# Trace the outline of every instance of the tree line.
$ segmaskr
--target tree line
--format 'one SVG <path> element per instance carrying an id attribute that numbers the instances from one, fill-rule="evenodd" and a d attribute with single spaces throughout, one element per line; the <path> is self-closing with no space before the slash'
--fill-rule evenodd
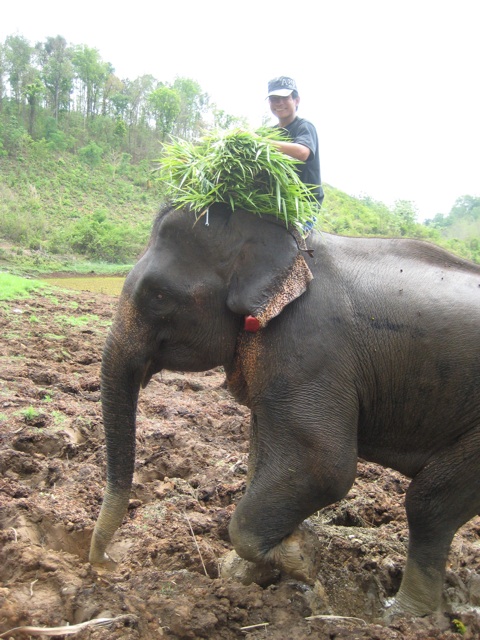
<path id="1" fill-rule="evenodd" d="M 226 128 L 239 120 L 217 108 L 195 80 L 178 76 L 172 83 L 160 81 L 149 75 L 143 75 L 133 80 L 118 77 L 112 64 L 103 60 L 98 50 L 84 44 L 76 45 L 68 44 L 63 36 L 48 37 L 45 41 L 32 44 L 22 35 L 8 35 L 0 47 L 0 141 L 7 152 L 11 152 L 18 140 L 18 126 L 23 127 L 32 139 L 45 138 L 51 146 L 60 150 L 70 149 L 91 135 L 98 145 L 130 154 L 137 161 L 149 156 L 150 152 L 170 135 L 191 139 L 202 131 L 207 122 L 211 127 Z"/>

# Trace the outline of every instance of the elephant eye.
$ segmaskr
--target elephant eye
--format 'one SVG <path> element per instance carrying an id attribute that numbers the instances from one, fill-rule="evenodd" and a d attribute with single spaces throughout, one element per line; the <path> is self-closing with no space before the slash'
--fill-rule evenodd
<path id="1" fill-rule="evenodd" d="M 160 291 L 157 287 L 156 291 L 151 291 L 149 300 L 144 302 L 148 303 L 148 308 L 153 317 L 162 318 L 164 319 L 170 317 L 174 314 L 178 306 L 178 301 L 169 290 L 164 287 Z"/>

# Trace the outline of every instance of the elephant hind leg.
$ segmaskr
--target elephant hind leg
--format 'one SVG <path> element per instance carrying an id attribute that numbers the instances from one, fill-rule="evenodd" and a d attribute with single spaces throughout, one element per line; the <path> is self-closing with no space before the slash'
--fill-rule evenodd
<path id="1" fill-rule="evenodd" d="M 431 459 L 412 481 L 407 493 L 406 508 L 409 526 L 409 545 L 407 561 L 401 586 L 396 598 L 396 604 L 403 610 L 414 615 L 425 615 L 441 609 L 446 562 L 453 537 L 458 529 L 480 511 L 480 428 L 469 432 Z"/>

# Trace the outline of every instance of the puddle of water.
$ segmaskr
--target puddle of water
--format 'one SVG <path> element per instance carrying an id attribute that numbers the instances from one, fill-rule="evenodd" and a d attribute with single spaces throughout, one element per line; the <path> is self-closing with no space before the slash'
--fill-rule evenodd
<path id="1" fill-rule="evenodd" d="M 63 288 L 87 291 L 95 293 L 102 293 L 115 296 L 119 295 L 122 289 L 125 278 L 117 276 L 81 276 L 69 277 L 50 277 L 43 280 L 49 284 Z"/>

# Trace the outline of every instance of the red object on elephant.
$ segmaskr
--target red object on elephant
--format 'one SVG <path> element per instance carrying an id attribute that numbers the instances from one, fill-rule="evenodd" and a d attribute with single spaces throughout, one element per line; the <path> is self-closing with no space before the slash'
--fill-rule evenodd
<path id="1" fill-rule="evenodd" d="M 246 331 L 255 333 L 256 332 L 260 329 L 260 323 L 258 319 L 255 317 L 250 315 L 245 317 L 244 328 Z"/>

